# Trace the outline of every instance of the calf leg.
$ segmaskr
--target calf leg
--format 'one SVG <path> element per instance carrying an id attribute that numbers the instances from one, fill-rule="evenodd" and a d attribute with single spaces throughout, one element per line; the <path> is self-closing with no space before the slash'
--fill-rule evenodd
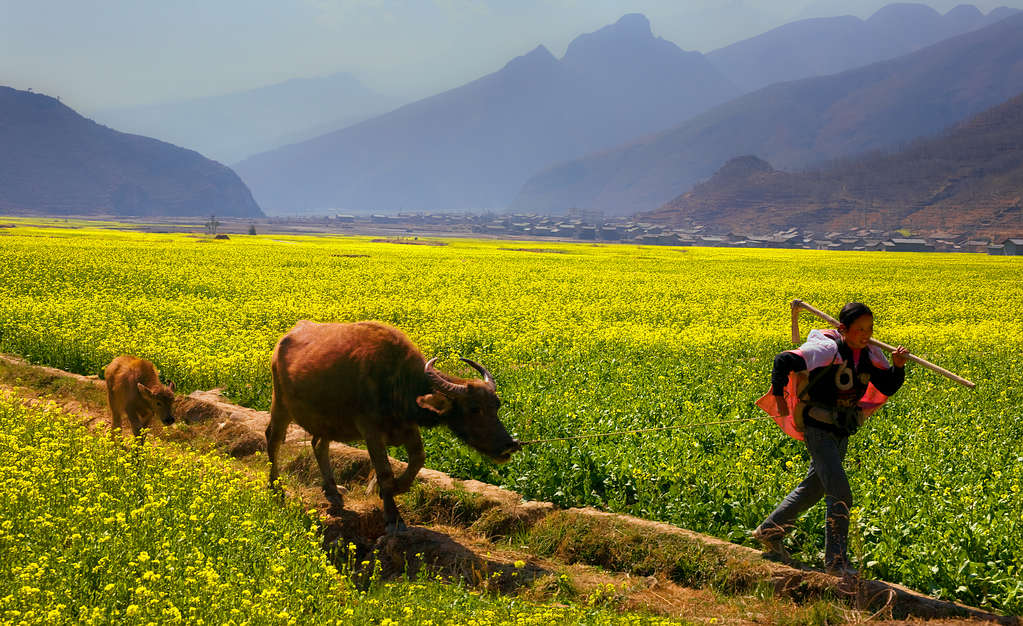
<path id="1" fill-rule="evenodd" d="M 121 428 L 122 416 L 120 412 L 115 404 L 110 381 L 107 381 L 107 391 L 108 405 L 111 415 L 111 439 L 116 441 Z"/>
<path id="2" fill-rule="evenodd" d="M 112 419 L 111 434 L 111 440 L 117 441 L 121 433 L 122 423 L 122 415 L 111 406 L 111 415 Z"/>
<path id="3" fill-rule="evenodd" d="M 144 444 L 146 434 L 148 431 L 149 421 L 149 417 L 145 417 L 146 421 L 143 423 L 143 417 L 130 411 L 127 414 L 128 420 L 132 430 L 134 441 L 140 446 Z"/>
<path id="4" fill-rule="evenodd" d="M 366 436 L 367 449 L 376 472 L 379 494 L 383 504 L 385 524 L 385 529 L 388 534 L 393 534 L 407 528 L 401 518 L 394 500 L 395 490 L 395 481 L 384 443 L 380 435 Z"/>
<path id="5" fill-rule="evenodd" d="M 290 417 L 280 404 L 275 399 L 271 406 L 271 418 L 266 430 L 267 452 L 270 463 L 269 479 L 268 484 L 271 490 L 278 491 L 283 497 L 283 491 L 278 482 L 280 468 L 278 455 L 280 446 L 284 440 L 288 426 L 290 422 Z"/>
<path id="6" fill-rule="evenodd" d="M 338 489 L 330 462 L 329 450 L 330 440 L 322 437 L 313 436 L 312 445 L 314 454 L 320 469 L 323 480 L 322 488 L 326 497 L 331 504 L 331 511 L 339 514 L 343 507 L 343 499 Z"/>

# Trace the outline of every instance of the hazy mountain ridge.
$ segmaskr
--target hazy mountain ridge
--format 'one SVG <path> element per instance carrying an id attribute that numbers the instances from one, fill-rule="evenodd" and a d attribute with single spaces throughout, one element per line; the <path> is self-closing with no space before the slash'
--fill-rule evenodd
<path id="1" fill-rule="evenodd" d="M 1011 67 L 994 68 L 1000 55 L 1019 58 L 1011 42 L 977 62 L 979 72 L 967 77 L 969 62 L 947 54 L 920 75 L 885 73 L 886 63 L 819 78 L 820 82 L 779 83 L 726 103 L 738 90 L 710 61 L 756 63 L 755 79 L 768 80 L 895 53 L 949 33 L 971 29 L 1013 13 L 1003 8 L 984 15 L 972 5 L 961 5 L 943 15 L 923 5 L 899 4 L 884 7 L 866 20 L 851 17 L 802 20 L 702 56 L 653 35 L 648 19 L 635 13 L 599 30 L 575 38 L 560 61 L 542 45 L 476 81 L 309 140 L 307 136 L 347 122 L 336 121 L 285 136 L 282 125 L 267 123 L 268 116 L 281 115 L 309 124 L 341 94 L 363 93 L 364 88 L 350 75 L 302 79 L 220 97 L 132 109 L 155 124 L 176 123 L 174 116 L 209 118 L 198 124 L 200 131 L 173 141 L 193 148 L 236 141 L 252 145 L 283 142 L 292 144 L 248 159 L 236 166 L 262 203 L 274 210 L 368 212 L 431 209 L 517 209 L 556 212 L 575 206 L 621 214 L 650 209 L 683 192 L 737 154 L 758 154 L 783 169 L 800 168 L 825 160 L 899 143 L 937 131 L 1004 98 L 1018 81 Z M 135 195 L 124 190 L 119 207 Z M 945 84 L 949 67 L 954 81 Z"/>
<path id="2" fill-rule="evenodd" d="M 533 177 L 524 186 L 514 204 L 516 209 L 548 212 L 573 207 L 602 209 L 619 215 L 650 210 L 689 190 L 693 184 L 707 178 L 732 157 L 747 154 L 757 155 L 781 169 L 799 169 L 820 161 L 893 146 L 934 133 L 1023 92 L 1023 14 L 1017 14 L 995 24 L 942 42 L 909 55 L 834 75 L 772 85 L 719 106 L 676 127 L 619 148 L 561 164 Z"/>
<path id="3" fill-rule="evenodd" d="M 233 163 L 252 155 L 284 145 L 306 140 L 359 122 L 392 109 L 401 102 L 372 91 L 351 74 L 340 73 L 320 78 L 296 78 L 280 83 L 228 94 L 152 105 L 98 111 L 93 116 L 100 122 L 123 131 L 149 136 L 192 149 L 221 162 Z"/>
<path id="4" fill-rule="evenodd" d="M 333 209 L 349 211 L 388 211 L 406 209 L 477 209 L 506 207 L 530 174 L 550 164 L 615 144 L 679 121 L 735 95 L 737 91 L 700 53 L 686 53 L 673 44 L 653 36 L 647 19 L 640 15 L 627 15 L 617 23 L 575 39 L 561 61 L 542 46 L 509 62 L 503 69 L 472 82 L 329 135 L 246 159 L 235 167 L 263 205 L 274 211 Z"/>
<path id="5" fill-rule="evenodd" d="M 551 101 L 563 93 L 565 83 L 556 59 L 541 45 L 529 53 L 510 61 L 502 70 L 455 89 L 404 106 L 392 112 L 339 131 L 248 159 L 236 166 L 241 175 L 252 182 L 255 193 L 264 197 L 266 206 L 303 209 L 337 207 L 355 211 L 360 205 L 342 202 L 340 198 L 373 198 L 375 208 L 430 206 L 433 199 L 443 197 L 456 206 L 489 191 L 486 179 L 468 177 L 453 187 L 451 171 L 472 171 L 483 148 L 490 149 L 489 159 L 499 160 L 503 155 L 530 149 L 538 152 L 547 149 L 542 137 L 556 135 L 563 120 L 553 116 L 537 120 L 524 119 L 525 103 L 551 111 Z M 410 185 L 418 191 L 413 197 L 403 190 Z M 501 166 L 507 171 L 515 164 L 507 162 Z M 526 140 L 535 133 L 542 141 Z M 479 206 L 494 200 L 488 196 Z M 530 125 L 530 136 L 522 129 Z M 500 123 L 485 123 L 496 118 Z M 515 94 L 515 101 L 505 94 Z"/>
<path id="6" fill-rule="evenodd" d="M 789 23 L 753 37 L 710 52 L 706 55 L 714 66 L 745 91 L 753 91 L 774 83 L 832 74 L 908 54 L 948 38 L 996 23 L 1019 11 L 1003 7 L 984 14 L 973 5 L 959 5 L 943 15 L 929 6 L 921 4 L 898 3 L 885 6 L 865 20 L 852 16 L 807 19 Z"/>
<path id="7" fill-rule="evenodd" d="M 643 219 L 660 223 L 683 224 L 699 223 L 720 230 L 740 230 L 765 233 L 796 226 L 819 231 L 840 231 L 859 226 L 886 228 L 908 227 L 921 232 L 949 231 L 1006 234 L 1023 232 L 1023 94 L 965 121 L 937 137 L 917 141 L 905 149 L 888 155 L 877 154 L 844 160 L 823 169 L 797 173 L 776 171 L 767 163 L 750 155 L 727 162 L 711 179 L 655 211 L 643 215 Z"/>
<path id="8" fill-rule="evenodd" d="M 214 213 L 225 216 L 261 216 L 262 212 L 243 183 L 232 170 L 195 152 L 150 138 L 115 131 L 83 117 L 54 98 L 40 94 L 0 87 L 0 166 L 0 209 L 16 213 L 200 216 Z"/>

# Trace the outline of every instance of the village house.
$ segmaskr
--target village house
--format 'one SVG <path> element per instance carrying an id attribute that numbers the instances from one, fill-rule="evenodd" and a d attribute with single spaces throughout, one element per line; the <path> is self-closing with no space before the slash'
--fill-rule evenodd
<path id="1" fill-rule="evenodd" d="M 1003 254 L 1008 255 L 1023 255 L 1023 238 L 1009 238 L 1002 241 L 1001 244 L 1003 248 Z"/>
<path id="2" fill-rule="evenodd" d="M 970 239 L 960 244 L 960 251 L 974 253 L 986 253 L 990 242 L 986 240 L 974 239 Z"/>
<path id="3" fill-rule="evenodd" d="M 929 243 L 925 239 L 915 238 L 892 238 L 890 246 L 886 246 L 886 249 L 891 251 L 930 252 L 934 252 L 934 245 Z"/>

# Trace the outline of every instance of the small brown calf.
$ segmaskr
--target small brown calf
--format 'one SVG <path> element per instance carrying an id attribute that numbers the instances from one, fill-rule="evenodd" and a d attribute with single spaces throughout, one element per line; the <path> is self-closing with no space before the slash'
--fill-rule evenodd
<path id="1" fill-rule="evenodd" d="M 157 370 L 150 361 L 123 354 L 115 358 L 105 369 L 108 401 L 112 417 L 112 436 L 116 437 L 121 427 L 122 419 L 127 418 L 134 436 L 139 439 L 140 444 L 144 443 L 144 435 L 140 436 L 142 429 L 148 427 L 153 417 L 158 417 L 166 426 L 175 422 L 171 411 L 175 387 L 172 381 L 166 386 L 160 383 Z"/>

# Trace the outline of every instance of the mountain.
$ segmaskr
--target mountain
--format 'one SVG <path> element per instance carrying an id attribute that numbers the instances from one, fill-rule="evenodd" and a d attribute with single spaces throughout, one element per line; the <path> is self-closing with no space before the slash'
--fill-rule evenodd
<path id="1" fill-rule="evenodd" d="M 261 216 L 262 212 L 243 183 L 232 170 L 197 153 L 150 138 L 117 132 L 83 117 L 54 98 L 40 94 L 0 86 L 0 202 L 0 211 L 13 213 L 193 216 L 215 214 L 219 216 Z"/>
<path id="2" fill-rule="evenodd" d="M 755 155 L 783 170 L 795 170 L 823 161 L 872 150 L 892 148 L 919 137 L 932 134 L 1023 92 L 1023 14 L 1016 14 L 988 27 L 959 36 L 902 57 L 829 76 L 772 85 L 712 109 L 673 128 L 616 149 L 560 164 L 532 177 L 521 190 L 514 204 L 515 209 L 548 212 L 572 207 L 598 209 L 619 215 L 652 209 L 689 190 L 695 183 L 707 178 L 733 156 Z"/>
<path id="3" fill-rule="evenodd" d="M 274 212 L 322 210 L 367 211 L 476 209 L 507 206 L 529 175 L 551 164 L 669 126 L 734 96 L 738 92 L 700 53 L 683 51 L 668 41 L 653 36 L 649 22 L 641 15 L 628 15 L 612 25 L 574 39 L 560 61 L 542 46 L 477 80 L 345 129 L 246 159 L 235 166 L 262 205 Z"/>
<path id="4" fill-rule="evenodd" d="M 400 102 L 372 91 L 350 74 L 340 73 L 325 77 L 295 79 L 265 87 L 217 96 L 163 104 L 106 110 L 95 113 L 95 118 L 103 124 L 128 132 L 149 136 L 192 149 L 221 162 L 232 163 L 261 152 L 307 139 L 354 124 L 394 108 Z"/>
<path id="5" fill-rule="evenodd" d="M 931 138 L 918 140 L 905 149 L 888 155 L 877 154 L 846 160 L 823 169 L 797 173 L 779 172 L 762 160 L 751 156 L 732 159 L 707 181 L 655 211 L 642 215 L 643 220 L 674 224 L 703 224 L 719 231 L 738 230 L 766 233 L 797 226 L 820 232 L 841 231 L 863 226 L 885 229 L 909 228 L 917 232 L 953 231 L 964 232 L 986 231 L 1001 236 L 1023 233 L 1023 94 Z"/>
<path id="6" fill-rule="evenodd" d="M 1016 13 L 1017 9 L 999 8 L 985 15 L 973 5 L 959 5 L 943 15 L 923 4 L 898 3 L 885 6 L 866 20 L 851 16 L 806 19 L 784 25 L 759 35 L 710 52 L 707 56 L 714 66 L 745 92 L 756 90 L 774 83 L 832 74 L 908 54 L 948 38 L 990 25 Z"/>

